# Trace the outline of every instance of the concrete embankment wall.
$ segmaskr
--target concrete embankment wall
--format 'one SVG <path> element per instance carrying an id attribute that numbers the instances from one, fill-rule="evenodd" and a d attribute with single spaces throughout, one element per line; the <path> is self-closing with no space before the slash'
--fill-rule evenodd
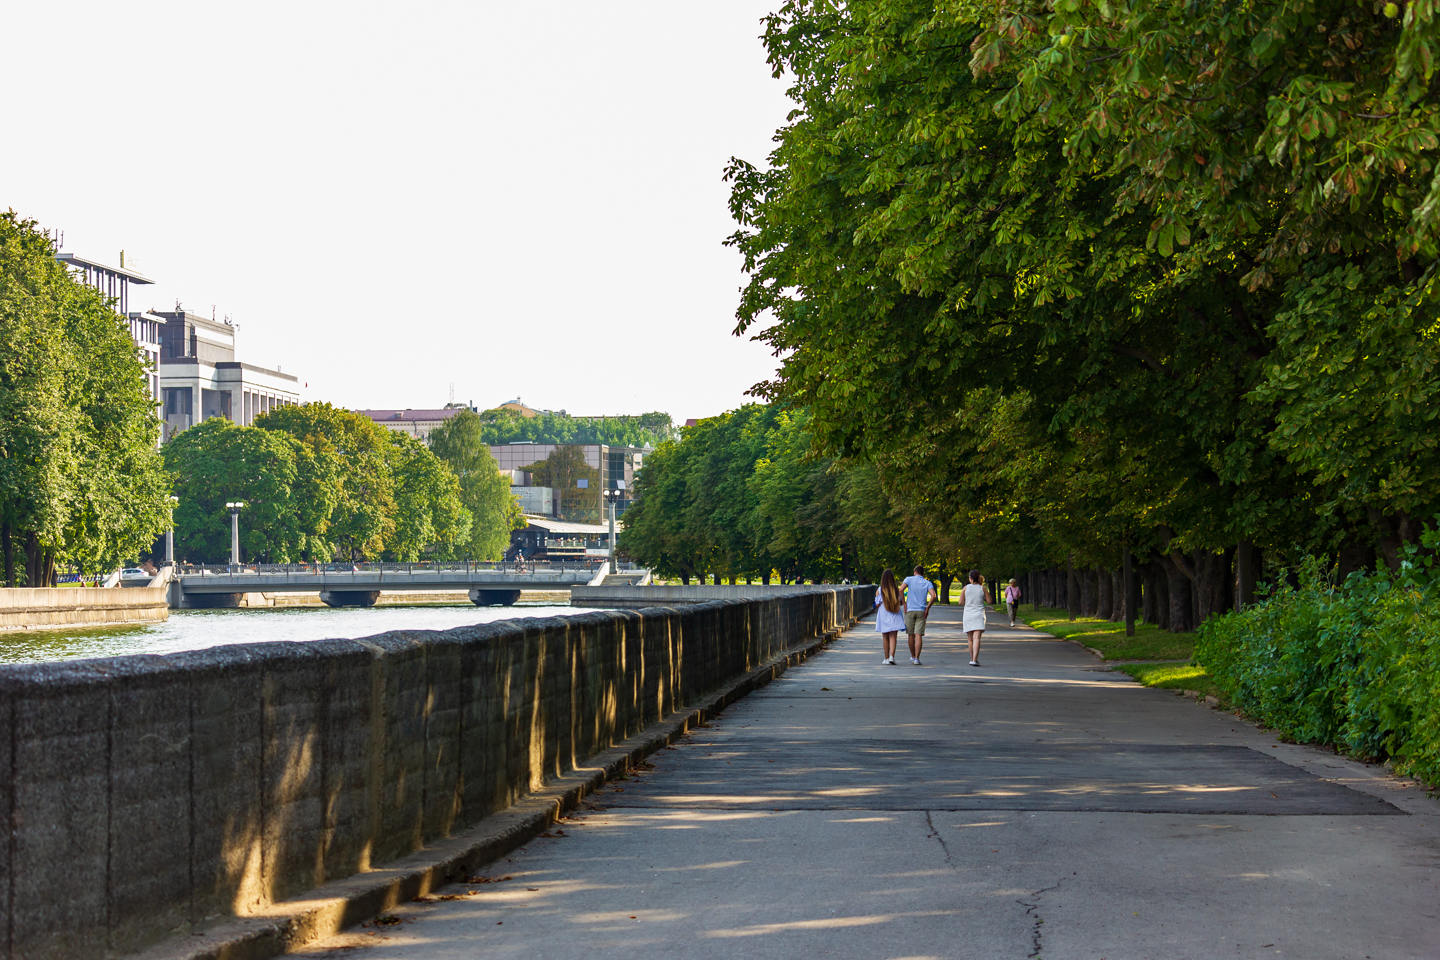
<path id="1" fill-rule="evenodd" d="M 658 605 L 687 604 L 718 600 L 755 599 L 814 591 L 829 591 L 837 588 L 832 585 L 806 585 L 723 584 L 719 585 L 659 585 L 637 586 L 623 585 L 579 586 L 571 588 L 571 603 L 576 606 L 588 606 L 610 608 L 640 608 Z"/>
<path id="2" fill-rule="evenodd" d="M 439 632 L 396 632 L 359 640 L 241 645 L 180 654 L 0 667 L 0 819 L 9 842 L 0 843 L 0 954 L 6 960 L 115 956 L 234 917 L 263 914 L 269 904 L 408 854 L 510 805 L 519 797 L 713 690 L 868 611 L 870 598 L 849 587 L 752 600 L 493 623 Z"/>
<path id="3" fill-rule="evenodd" d="M 169 612 L 165 587 L 109 588 L 0 588 L 0 631 L 52 627 L 98 625 L 135 622 L 156 622 L 166 620 Z"/>

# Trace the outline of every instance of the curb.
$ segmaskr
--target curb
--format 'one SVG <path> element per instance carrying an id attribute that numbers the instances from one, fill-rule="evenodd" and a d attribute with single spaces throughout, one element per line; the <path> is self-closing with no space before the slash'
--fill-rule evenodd
<path id="1" fill-rule="evenodd" d="M 614 747 L 586 759 L 585 764 L 463 831 L 438 841 L 383 868 L 324 884 L 301 897 L 267 906 L 265 915 L 227 920 L 199 933 L 177 936 L 131 956 L 131 960 L 267 960 L 366 920 L 464 877 L 517 848 L 544 831 L 610 779 L 628 774 L 634 763 L 676 741 L 730 705 L 814 655 L 852 626 L 854 622 L 796 646 L 704 697 L 699 704 L 674 713 Z"/>

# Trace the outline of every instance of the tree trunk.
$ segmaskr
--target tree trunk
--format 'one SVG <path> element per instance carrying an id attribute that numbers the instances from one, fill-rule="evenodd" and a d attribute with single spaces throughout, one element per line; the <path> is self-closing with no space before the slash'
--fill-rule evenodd
<path id="1" fill-rule="evenodd" d="M 16 586 L 15 580 L 16 576 L 14 546 L 10 524 L 6 523 L 0 526 L 0 548 L 3 548 L 3 568 L 4 586 L 9 587 Z"/>
<path id="2" fill-rule="evenodd" d="M 36 587 L 41 585 L 40 575 L 42 552 L 38 541 L 38 537 L 33 531 L 26 535 L 25 552 L 26 559 L 25 566 L 26 581 L 25 586 L 30 587 Z"/>
<path id="3" fill-rule="evenodd" d="M 1381 515 L 1378 510 L 1371 508 L 1368 512 L 1372 523 L 1380 533 L 1375 549 L 1392 572 L 1398 569 L 1403 558 L 1401 549 L 1406 543 L 1417 539 L 1419 532 L 1412 518 L 1406 512 L 1400 512 L 1387 516 Z"/>
<path id="4" fill-rule="evenodd" d="M 1237 545 L 1235 553 L 1235 584 L 1233 609 L 1239 611 L 1253 602 L 1257 577 L 1256 549 L 1253 544 L 1247 541 L 1242 541 Z"/>
<path id="5" fill-rule="evenodd" d="M 1080 600 L 1080 593 L 1078 587 L 1076 573 L 1072 561 L 1067 560 L 1065 583 L 1065 607 L 1067 611 L 1068 619 L 1072 621 L 1076 619 Z"/>
<path id="6" fill-rule="evenodd" d="M 1195 621 L 1197 625 L 1215 615 L 1229 610 L 1233 604 L 1233 579 L 1231 574 L 1234 555 L 1234 549 L 1230 548 L 1220 553 L 1203 553 L 1196 556 L 1196 571 L 1197 615 Z"/>
<path id="7" fill-rule="evenodd" d="M 1135 622 L 1137 613 L 1138 587 L 1135 575 L 1132 551 L 1128 547 L 1123 551 L 1122 570 L 1123 604 L 1126 636 L 1133 636 L 1135 632 Z"/>
<path id="8" fill-rule="evenodd" d="M 1162 562 L 1166 589 L 1168 596 L 1168 622 L 1164 628 L 1171 632 L 1184 632 L 1194 629 L 1194 593 L 1190 578 L 1172 556 L 1166 556 Z"/>
<path id="9" fill-rule="evenodd" d="M 1144 575 L 1144 620 L 1153 624 L 1167 630 L 1169 621 L 1169 607 L 1167 582 L 1162 570 L 1161 562 L 1157 559 L 1146 564 Z"/>
<path id="10" fill-rule="evenodd" d="M 1107 570 L 1097 570 L 1098 584 L 1097 598 L 1098 602 L 1097 611 L 1097 617 L 1102 620 L 1110 621 L 1115 619 L 1113 583 L 1111 572 Z"/>

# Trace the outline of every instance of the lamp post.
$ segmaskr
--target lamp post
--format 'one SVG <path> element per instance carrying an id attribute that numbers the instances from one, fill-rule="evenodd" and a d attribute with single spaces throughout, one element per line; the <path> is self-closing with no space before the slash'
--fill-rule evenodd
<path id="1" fill-rule="evenodd" d="M 615 488 L 601 491 L 608 504 L 609 538 L 607 563 L 609 573 L 618 573 L 616 557 L 616 504 L 624 495 L 626 488 L 625 480 L 617 480 Z"/>
<path id="2" fill-rule="evenodd" d="M 231 515 L 231 557 L 230 561 L 232 568 L 238 568 L 240 561 L 238 517 L 241 509 L 245 507 L 246 503 L 239 501 L 230 501 L 225 504 Z"/>
<path id="3" fill-rule="evenodd" d="M 165 564 L 174 566 L 174 511 L 180 499 L 176 496 L 172 495 L 168 497 L 171 513 L 170 524 L 165 535 Z"/>
<path id="4" fill-rule="evenodd" d="M 602 494 L 608 506 L 609 533 L 607 555 L 607 573 L 617 573 L 615 554 L 616 526 L 616 517 L 615 510 L 616 500 L 621 496 L 622 491 L 618 489 L 604 489 Z"/>

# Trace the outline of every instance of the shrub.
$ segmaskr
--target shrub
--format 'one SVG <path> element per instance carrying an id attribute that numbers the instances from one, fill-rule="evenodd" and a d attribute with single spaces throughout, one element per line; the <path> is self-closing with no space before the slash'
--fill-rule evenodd
<path id="1" fill-rule="evenodd" d="M 1231 704 L 1295 741 L 1327 744 L 1361 759 L 1392 759 L 1397 770 L 1440 784 L 1440 580 L 1429 559 L 1413 549 L 1398 572 L 1355 573 L 1337 587 L 1318 560 L 1307 561 L 1295 574 L 1294 585 L 1281 585 L 1253 607 L 1209 620 L 1199 630 L 1195 653 Z"/>

